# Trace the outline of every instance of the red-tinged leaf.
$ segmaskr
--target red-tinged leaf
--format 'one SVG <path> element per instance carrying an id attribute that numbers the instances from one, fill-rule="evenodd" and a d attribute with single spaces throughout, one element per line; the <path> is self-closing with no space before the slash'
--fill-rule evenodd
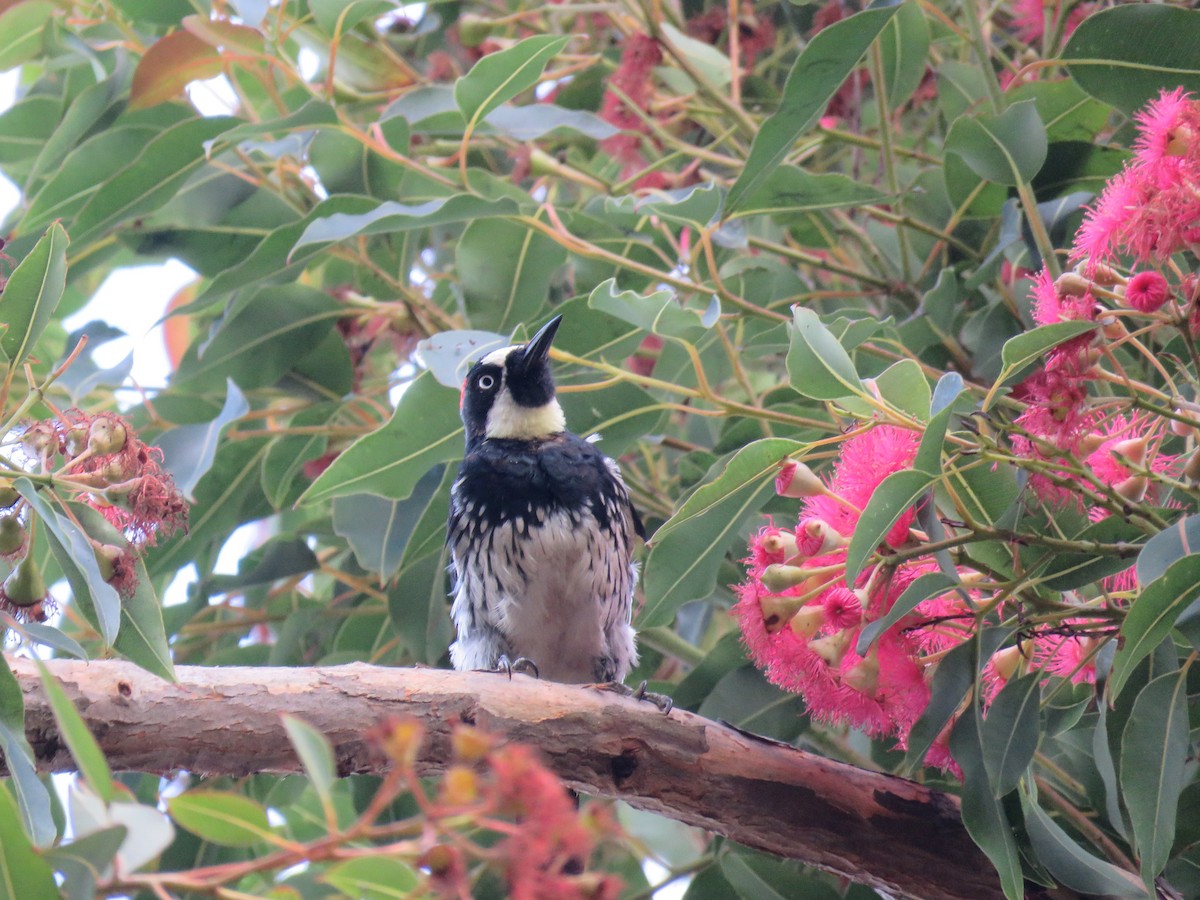
<path id="1" fill-rule="evenodd" d="M 151 46 L 138 64 L 133 76 L 130 97 L 130 106 L 135 109 L 148 107 L 177 98 L 190 82 L 214 77 L 222 72 L 222 62 L 219 52 L 209 43 L 188 31 L 177 31 L 164 36 Z"/>

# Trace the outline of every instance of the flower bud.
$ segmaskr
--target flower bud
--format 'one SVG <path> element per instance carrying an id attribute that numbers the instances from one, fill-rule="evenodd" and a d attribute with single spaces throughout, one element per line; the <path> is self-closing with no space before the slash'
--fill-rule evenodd
<path id="1" fill-rule="evenodd" d="M 781 556 L 785 559 L 789 559 L 797 555 L 798 549 L 797 542 L 794 534 L 787 531 L 780 531 L 767 534 L 760 540 L 760 546 L 763 551 L 770 556 L 775 557 Z"/>
<path id="2" fill-rule="evenodd" d="M 1091 267 L 1090 273 L 1092 282 L 1097 285 L 1110 287 L 1122 283 L 1125 279 L 1118 273 L 1108 265 L 1101 263 L 1097 263 Z"/>
<path id="3" fill-rule="evenodd" d="M 21 442 L 27 452 L 39 459 L 46 458 L 55 454 L 60 446 L 57 434 L 48 423 L 39 422 L 30 426 L 21 437 Z"/>
<path id="4" fill-rule="evenodd" d="M 765 594 L 759 598 L 764 624 L 768 633 L 775 633 L 782 629 L 804 604 L 802 600 L 795 597 L 781 596 L 773 594 Z"/>
<path id="5" fill-rule="evenodd" d="M 1196 449 L 1189 457 L 1183 468 L 1183 475 L 1190 481 L 1195 482 L 1200 481 L 1200 449 Z"/>
<path id="6" fill-rule="evenodd" d="M 454 729 L 451 738 L 452 755 L 455 760 L 465 763 L 475 763 L 481 761 L 491 749 L 492 743 L 487 734 L 475 728 L 463 725 Z"/>
<path id="7" fill-rule="evenodd" d="M 64 432 L 63 443 L 65 454 L 71 458 L 79 456 L 87 448 L 89 437 L 89 427 L 84 423 L 75 423 Z"/>
<path id="8" fill-rule="evenodd" d="M 453 764 L 446 769 L 442 784 L 442 799 L 451 806 L 462 807 L 475 802 L 479 795 L 479 784 L 477 775 L 470 767 L 460 764 Z"/>
<path id="9" fill-rule="evenodd" d="M 841 675 L 842 683 L 874 699 L 878 691 L 879 673 L 879 664 L 876 651 L 874 646 L 869 653 L 851 668 Z"/>
<path id="10" fill-rule="evenodd" d="M 26 556 L 19 562 L 0 587 L 0 592 L 7 601 L 17 608 L 29 608 L 44 601 L 47 596 L 47 587 L 39 566 L 30 556 Z"/>
<path id="11" fill-rule="evenodd" d="M 424 740 L 424 729 L 420 721 L 414 718 L 393 718 L 382 723 L 372 730 L 372 735 L 378 742 L 385 753 L 403 769 L 411 769 L 415 764 Z"/>
<path id="12" fill-rule="evenodd" d="M 102 577 L 106 582 L 111 581 L 116 573 L 116 566 L 124 551 L 117 546 L 93 542 L 93 551 Z"/>
<path id="13" fill-rule="evenodd" d="M 1189 423 L 1173 418 L 1168 420 L 1170 431 L 1175 435 L 1181 437 L 1190 437 L 1196 433 L 1196 428 Z M 1178 408 L 1176 412 L 1183 414 Z"/>
<path id="14" fill-rule="evenodd" d="M 1145 437 L 1137 437 L 1124 440 L 1114 444 L 1109 451 L 1116 456 L 1121 457 L 1130 464 L 1137 466 L 1143 466 L 1145 462 L 1148 443 Z"/>
<path id="15" fill-rule="evenodd" d="M 88 434 L 88 448 L 97 454 L 106 455 L 119 453 L 124 449 L 127 438 L 127 430 L 124 424 L 118 417 L 109 415 L 99 415 L 92 421 Z"/>
<path id="16" fill-rule="evenodd" d="M 763 586 L 773 593 L 778 593 L 802 583 L 810 576 L 811 572 L 803 567 L 780 564 L 771 564 L 764 569 L 760 579 Z"/>
<path id="17" fill-rule="evenodd" d="M 797 499 L 824 495 L 828 491 L 825 486 L 806 464 L 788 460 L 783 465 L 776 478 L 775 487 L 777 494 L 784 497 Z"/>
<path id="18" fill-rule="evenodd" d="M 1120 318 L 1113 316 L 1104 316 L 1099 319 L 1102 334 L 1107 340 L 1115 342 L 1125 337 L 1128 333 L 1124 323 Z"/>
<path id="19" fill-rule="evenodd" d="M 1113 489 L 1116 494 L 1126 500 L 1133 502 L 1139 502 L 1145 498 L 1149 485 L 1148 477 L 1141 475 L 1134 475 L 1112 485 Z"/>
<path id="20" fill-rule="evenodd" d="M 850 634 L 848 630 L 843 629 L 827 636 L 810 642 L 807 646 L 830 666 L 838 665 L 850 648 Z"/>
<path id="21" fill-rule="evenodd" d="M 812 638 L 826 622 L 825 612 L 822 606 L 818 604 L 812 604 L 802 608 L 790 619 L 789 626 L 795 635 L 805 640 Z"/>
<path id="22" fill-rule="evenodd" d="M 1002 680 L 1007 681 L 1020 671 L 1023 661 L 1029 658 L 1031 646 L 1029 641 L 1023 641 L 1016 645 L 999 650 L 993 656 L 991 662 L 996 673 Z"/>
<path id="23" fill-rule="evenodd" d="M 1065 272 L 1055 280 L 1054 285 L 1056 292 L 1061 296 L 1083 297 L 1092 289 L 1093 281 L 1075 272 Z"/>
<path id="24" fill-rule="evenodd" d="M 19 520 L 14 516 L 10 515 L 0 518 L 0 556 L 11 557 L 22 552 L 26 544 L 27 532 Z"/>
<path id="25" fill-rule="evenodd" d="M 0 509 L 8 509 L 15 505 L 21 498 L 20 494 L 13 485 L 11 479 L 4 478 L 0 478 Z"/>
<path id="26" fill-rule="evenodd" d="M 815 556 L 824 554 L 847 545 L 849 540 L 824 520 L 816 517 L 802 519 L 797 529 L 799 551 L 807 556 Z"/>
<path id="27" fill-rule="evenodd" d="M 1077 445 L 1077 453 L 1080 458 L 1086 458 L 1099 449 L 1107 439 L 1102 433 L 1096 432 L 1092 432 L 1080 439 Z"/>

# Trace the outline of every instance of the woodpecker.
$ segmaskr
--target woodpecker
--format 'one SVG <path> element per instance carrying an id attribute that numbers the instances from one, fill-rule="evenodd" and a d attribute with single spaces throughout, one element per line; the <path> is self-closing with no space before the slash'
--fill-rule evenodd
<path id="1" fill-rule="evenodd" d="M 632 558 L 634 535 L 646 537 L 616 463 L 591 443 L 566 430 L 564 413 L 556 397 L 548 355 L 562 316 L 554 317 L 526 343 L 489 352 L 470 369 L 462 389 L 460 408 L 466 436 L 465 456 L 451 493 L 447 541 L 454 584 L 451 614 L 458 634 L 449 651 L 457 670 L 509 670 L 520 664 L 550 680 L 567 683 L 622 682 L 638 659 L 630 612 L 638 572 Z M 658 702 L 642 685 L 637 695 Z"/>

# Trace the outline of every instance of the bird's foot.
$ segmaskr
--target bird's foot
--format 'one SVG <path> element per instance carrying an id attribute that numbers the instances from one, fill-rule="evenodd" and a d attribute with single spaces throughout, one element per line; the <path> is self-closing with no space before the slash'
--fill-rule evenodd
<path id="1" fill-rule="evenodd" d="M 497 661 L 496 666 L 490 671 L 496 673 L 504 673 L 511 680 L 513 672 L 530 675 L 535 678 L 540 678 L 540 673 L 538 667 L 532 660 L 525 657 L 518 657 L 514 660 L 510 661 L 507 655 L 502 654 Z"/>
<path id="2" fill-rule="evenodd" d="M 620 682 L 611 682 L 604 685 L 604 689 L 610 690 L 623 696 L 630 697 L 636 700 L 652 703 L 664 714 L 669 714 L 673 708 L 673 699 L 669 695 L 647 691 L 647 681 L 643 680 L 637 688 L 633 688 Z"/>

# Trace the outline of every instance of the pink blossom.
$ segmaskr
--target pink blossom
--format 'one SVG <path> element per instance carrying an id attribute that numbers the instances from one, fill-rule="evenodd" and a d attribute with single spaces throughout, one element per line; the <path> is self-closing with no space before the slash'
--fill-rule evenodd
<path id="1" fill-rule="evenodd" d="M 830 625 L 836 628 L 855 628 L 862 624 L 863 618 L 863 610 L 861 602 L 856 594 L 844 586 L 839 584 L 828 591 L 823 598 L 823 602 L 826 618 Z"/>
<path id="2" fill-rule="evenodd" d="M 1094 683 L 1096 679 L 1094 656 L 1094 639 L 1084 634 L 1075 633 L 1071 634 L 1042 634 L 1035 637 L 1034 664 L 1047 674 L 1070 678 L 1072 683 Z M 1068 624 L 1087 623 L 1088 619 L 1071 619 Z"/>
<path id="3" fill-rule="evenodd" d="M 1157 311 L 1166 303 L 1170 296 L 1169 286 L 1165 278 L 1158 272 L 1151 270 L 1137 272 L 1129 281 L 1126 287 L 1125 297 L 1130 307 L 1141 312 L 1146 313 Z"/>

